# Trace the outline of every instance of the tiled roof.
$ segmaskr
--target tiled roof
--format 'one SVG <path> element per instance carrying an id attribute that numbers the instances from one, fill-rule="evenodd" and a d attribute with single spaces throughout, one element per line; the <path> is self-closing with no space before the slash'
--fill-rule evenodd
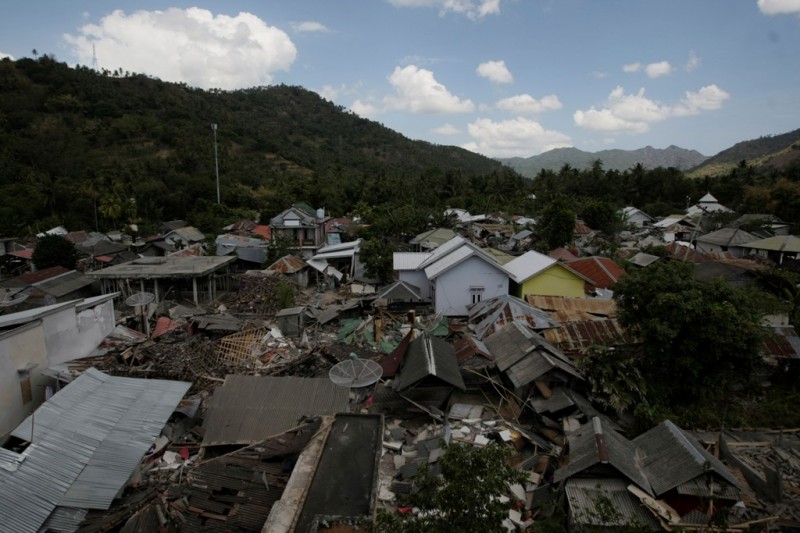
<path id="1" fill-rule="evenodd" d="M 593 256 L 593 257 L 575 259 L 565 264 L 571 268 L 590 280 L 591 284 L 599 288 L 612 288 L 620 278 L 625 275 L 625 272 L 619 265 L 609 258 Z"/>

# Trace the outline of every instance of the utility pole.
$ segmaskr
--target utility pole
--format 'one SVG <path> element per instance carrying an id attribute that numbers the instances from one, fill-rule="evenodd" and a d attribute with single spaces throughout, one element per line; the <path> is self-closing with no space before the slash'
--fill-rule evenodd
<path id="1" fill-rule="evenodd" d="M 216 136 L 217 128 L 217 123 L 210 124 L 213 132 L 214 144 L 215 170 L 216 178 L 217 200 L 218 206 L 221 202 L 220 193 L 219 174 L 218 161 L 217 140 Z"/>

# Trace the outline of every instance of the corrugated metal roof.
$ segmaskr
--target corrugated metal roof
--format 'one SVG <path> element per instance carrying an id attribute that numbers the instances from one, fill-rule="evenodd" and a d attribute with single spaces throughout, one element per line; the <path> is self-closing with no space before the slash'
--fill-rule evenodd
<path id="1" fill-rule="evenodd" d="M 391 301 L 395 301 L 399 300 L 406 301 L 418 301 L 422 300 L 419 288 L 411 284 L 401 280 L 399 280 L 380 290 L 375 296 L 378 299 L 385 299 Z"/>
<path id="2" fill-rule="evenodd" d="M 659 256 L 648 254 L 643 252 L 639 252 L 629 259 L 630 262 L 635 265 L 641 267 L 645 267 L 659 260 L 660 258 Z"/>
<path id="3" fill-rule="evenodd" d="M 55 297 L 61 297 L 80 290 L 91 285 L 94 281 L 77 271 L 70 271 L 34 284 L 36 288 Z"/>
<path id="4" fill-rule="evenodd" d="M 612 299 L 586 298 L 575 298 L 552 296 L 526 295 L 526 301 L 535 307 L 548 311 L 560 311 L 564 310 L 581 311 L 594 315 L 609 317 L 616 317 L 617 313 L 616 302 Z"/>
<path id="5" fill-rule="evenodd" d="M 203 446 L 238 444 L 252 444 L 294 427 L 302 416 L 313 416 L 346 412 L 348 408 L 349 389 L 334 385 L 328 378 L 312 378 L 227 375 L 224 385 L 216 389 L 208 404 L 204 424 L 205 431 Z"/>
<path id="6" fill-rule="evenodd" d="M 800 358 L 800 337 L 793 326 L 775 326 L 770 328 L 773 334 L 764 343 L 765 352 L 772 357 L 797 359 Z"/>
<path id="7" fill-rule="evenodd" d="M 533 332 L 517 322 L 512 322 L 484 339 L 484 343 L 491 354 L 498 369 L 502 372 L 506 370 L 519 361 L 528 353 L 535 348 L 531 340 Z"/>
<path id="8" fill-rule="evenodd" d="M 569 447 L 569 463 L 556 470 L 554 474 L 554 481 L 559 482 L 573 477 L 599 464 L 608 464 L 629 480 L 651 495 L 653 494 L 650 481 L 645 471 L 644 458 L 633 443 L 609 427 L 598 417 L 593 417 L 589 423 L 583 425 L 576 431 L 568 435 Z"/>
<path id="9" fill-rule="evenodd" d="M 51 278 L 59 276 L 71 271 L 63 266 L 55 266 L 52 267 L 33 272 L 25 273 L 13 279 L 25 285 L 33 285 Z"/>
<path id="10" fill-rule="evenodd" d="M 433 280 L 453 267 L 470 258 L 475 256 L 480 257 L 485 261 L 491 264 L 495 265 L 494 260 L 480 254 L 472 247 L 466 246 L 462 246 L 436 261 L 432 262 L 426 261 L 427 265 L 424 269 L 426 275 L 429 280 Z"/>
<path id="11" fill-rule="evenodd" d="M 417 270 L 421 264 L 431 256 L 431 253 L 427 252 L 395 252 L 393 255 L 393 270 Z"/>
<path id="12" fill-rule="evenodd" d="M 746 248 L 789 253 L 800 252 L 800 238 L 793 235 L 788 235 L 784 236 L 776 236 L 764 239 L 757 240 L 741 245 Z"/>
<path id="13" fill-rule="evenodd" d="M 593 346 L 600 345 L 612 345 L 630 342 L 631 338 L 620 324 L 617 319 L 590 319 L 578 321 L 562 323 L 560 327 L 546 330 L 542 333 L 546 340 L 568 354 L 578 354 Z"/>
<path id="14" fill-rule="evenodd" d="M 110 376 L 91 368 L 46 402 L 34 413 L 35 423 L 32 443 L 21 455 L 23 460 L 13 472 L 0 467 L 0 514 L 3 518 L 3 527 L 15 532 L 38 531 L 57 506 L 94 509 L 108 509 L 113 499 L 125 485 L 134 469 L 161 431 L 164 424 L 191 384 L 183 382 L 129 378 Z M 11 435 L 24 440 L 30 439 L 32 418 L 28 417 Z"/>
<path id="15" fill-rule="evenodd" d="M 739 481 L 719 460 L 702 447 L 698 441 L 670 421 L 666 420 L 633 440 L 636 445 L 644 451 L 644 463 L 656 497 L 697 477 L 712 473 L 736 487 L 740 487 Z"/>
<path id="16" fill-rule="evenodd" d="M 556 264 L 557 260 L 554 258 L 535 251 L 529 251 L 524 254 L 505 264 L 504 267 L 509 273 L 514 281 L 520 284 Z"/>
<path id="17" fill-rule="evenodd" d="M 743 244 L 757 240 L 757 237 L 741 229 L 726 227 L 696 238 L 697 243 L 706 243 L 724 246 L 739 246 Z"/>
<path id="18" fill-rule="evenodd" d="M 293 255 L 286 255 L 276 261 L 267 268 L 267 270 L 273 270 L 287 274 L 291 274 L 301 270 L 307 266 L 306 262 L 299 258 Z"/>
<path id="19" fill-rule="evenodd" d="M 483 342 L 474 337 L 468 335 L 454 341 L 453 345 L 456 354 L 456 358 L 459 364 L 477 355 L 478 355 L 490 361 L 492 360 L 491 355 Z"/>
<path id="20" fill-rule="evenodd" d="M 570 510 L 571 518 L 576 525 L 600 526 L 611 529 L 618 527 L 620 528 L 634 524 L 640 524 L 650 531 L 661 531 L 662 529 L 653 514 L 636 498 L 627 489 L 628 483 L 624 480 L 609 478 L 587 478 L 583 479 L 569 479 L 565 485 L 565 492 Z M 602 499 L 607 499 L 618 515 L 609 517 L 597 512 L 597 503 Z"/>
<path id="21" fill-rule="evenodd" d="M 530 305 L 523 300 L 511 295 L 502 295 L 479 302 L 469 307 L 469 320 L 478 338 L 482 339 L 500 329 L 508 323 L 518 321 L 527 323 L 530 328 L 539 330 L 558 327 L 558 323 L 551 319 L 547 313 Z"/>
<path id="22" fill-rule="evenodd" d="M 402 391 L 407 389 L 429 376 L 434 376 L 462 390 L 466 389 L 458 364 L 453 346 L 448 342 L 429 333 L 425 332 L 409 344 L 404 363 L 395 384 L 395 390 Z"/>

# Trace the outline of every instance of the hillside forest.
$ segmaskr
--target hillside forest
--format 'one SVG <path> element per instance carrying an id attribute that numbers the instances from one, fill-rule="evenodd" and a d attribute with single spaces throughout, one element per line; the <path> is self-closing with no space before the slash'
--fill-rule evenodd
<path id="1" fill-rule="evenodd" d="M 216 233 L 224 224 L 244 218 L 266 220 L 300 200 L 333 216 L 384 217 L 388 231 L 412 235 L 437 222 L 446 207 L 460 207 L 475 213 L 501 212 L 537 216 L 556 199 L 587 219 L 599 204 L 617 209 L 631 204 L 656 217 L 681 211 L 707 192 L 740 213 L 770 213 L 796 225 L 800 216 L 800 163 L 779 168 L 751 166 L 745 159 L 724 175 L 691 178 L 676 168 L 605 170 L 601 160 L 585 171 L 565 165 L 558 171 L 542 170 L 531 180 L 492 159 L 458 148 L 411 140 L 373 121 L 364 119 L 300 87 L 280 85 L 232 91 L 202 90 L 120 70 L 98 72 L 86 67 L 71 68 L 48 54 L 33 58 L 0 61 L 0 215 L 0 236 L 24 237 L 62 224 L 66 228 L 108 231 L 136 222 L 144 235 L 165 220 L 184 219 L 208 233 Z M 217 203 L 215 147 L 217 151 L 221 203 Z"/>

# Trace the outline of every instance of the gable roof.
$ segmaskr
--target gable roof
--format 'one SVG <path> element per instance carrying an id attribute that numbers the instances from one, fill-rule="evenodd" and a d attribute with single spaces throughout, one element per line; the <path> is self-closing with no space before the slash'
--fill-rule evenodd
<path id="1" fill-rule="evenodd" d="M 556 313 L 564 311 L 571 312 L 581 311 L 593 315 L 609 317 L 615 317 L 617 314 L 617 309 L 616 302 L 612 299 L 586 298 L 580 298 L 553 296 L 527 295 L 526 300 L 532 305 L 538 308 Z"/>
<path id="2" fill-rule="evenodd" d="M 634 444 L 611 428 L 606 426 L 599 417 L 593 417 L 589 423 L 585 424 L 568 436 L 569 446 L 569 463 L 556 470 L 554 477 L 555 482 L 567 479 L 588 469 L 598 464 L 609 464 L 621 473 L 629 480 L 653 496 L 652 489 L 642 463 L 642 454 L 638 453 Z"/>
<path id="3" fill-rule="evenodd" d="M 674 260 L 687 261 L 693 263 L 697 263 L 711 261 L 711 258 L 691 247 L 678 242 L 673 242 L 664 247 L 669 253 L 669 258 Z"/>
<path id="4" fill-rule="evenodd" d="M 441 259 L 458 248 L 467 243 L 466 239 L 457 235 L 439 246 L 431 252 L 426 259 L 419 264 L 418 268 L 423 269 L 435 262 Z"/>
<path id="5" fill-rule="evenodd" d="M 419 288 L 411 284 L 401 280 L 399 280 L 383 288 L 375 294 L 375 299 L 385 299 L 389 301 L 400 300 L 414 300 L 418 301 L 422 300 Z"/>
<path id="6" fill-rule="evenodd" d="M 716 231 L 697 237 L 696 242 L 705 243 L 722 246 L 740 246 L 743 244 L 757 240 L 757 237 L 741 229 L 727 227 Z"/>
<path id="7" fill-rule="evenodd" d="M 429 252 L 393 252 L 393 270 L 413 271 L 418 270 L 421 264 L 430 257 L 431 253 Z"/>
<path id="8" fill-rule="evenodd" d="M 438 247 L 450 240 L 457 234 L 448 228 L 437 228 L 419 234 L 410 242 L 413 244 L 417 244 L 426 249 L 433 249 Z"/>
<path id="9" fill-rule="evenodd" d="M 306 262 L 296 256 L 289 254 L 277 260 L 266 268 L 268 270 L 272 270 L 288 274 L 296 273 L 307 266 Z"/>
<path id="10" fill-rule="evenodd" d="M 555 265 L 558 261 L 554 258 L 544 254 L 531 250 L 507 263 L 503 265 L 505 269 L 510 275 L 512 280 L 519 284 L 523 283 L 534 276 Z"/>
<path id="11" fill-rule="evenodd" d="M 792 235 L 788 235 L 784 236 L 777 236 L 753 241 L 742 245 L 742 246 L 746 248 L 780 252 L 786 252 L 791 253 L 800 252 L 800 237 Z"/>
<path id="12" fill-rule="evenodd" d="M 11 433 L 22 440 L 30 440 L 33 424 L 33 441 L 21 455 L 5 450 L 0 456 L 0 514 L 3 518 L 3 526 L 12 531 L 37 531 L 59 507 L 90 509 L 108 509 L 158 435 L 191 384 L 183 382 L 110 376 L 90 368 L 48 400 L 35 413 L 35 425 L 31 416 Z"/>
<path id="13" fill-rule="evenodd" d="M 699 442 L 669 420 L 667 420 L 632 440 L 644 453 L 644 464 L 655 495 L 659 496 L 679 486 L 707 473 L 712 472 L 735 487 L 741 488 L 739 481 L 720 461 L 706 450 Z"/>
<path id="14" fill-rule="evenodd" d="M 462 390 L 466 389 L 458 364 L 454 347 L 448 342 L 429 333 L 425 332 L 409 344 L 404 363 L 393 386 L 395 390 L 402 391 L 418 383 L 428 376 L 434 376 L 449 384 Z"/>
<path id="15" fill-rule="evenodd" d="M 603 257 L 594 256 L 590 257 L 576 259 L 565 263 L 568 267 L 580 274 L 590 281 L 591 284 L 599 288 L 611 288 L 621 277 L 625 275 L 625 271 L 613 260 Z"/>
<path id="16" fill-rule="evenodd" d="M 553 258 L 563 261 L 570 261 L 579 257 L 564 247 L 560 247 L 555 249 L 548 252 L 548 255 Z"/>
<path id="17" fill-rule="evenodd" d="M 469 242 L 465 242 L 464 244 L 434 262 L 426 261 L 427 265 L 424 269 L 426 275 L 429 280 L 433 280 L 437 277 L 472 257 L 476 257 L 502 272 L 507 272 L 490 255 L 485 253 L 481 249 Z"/>

